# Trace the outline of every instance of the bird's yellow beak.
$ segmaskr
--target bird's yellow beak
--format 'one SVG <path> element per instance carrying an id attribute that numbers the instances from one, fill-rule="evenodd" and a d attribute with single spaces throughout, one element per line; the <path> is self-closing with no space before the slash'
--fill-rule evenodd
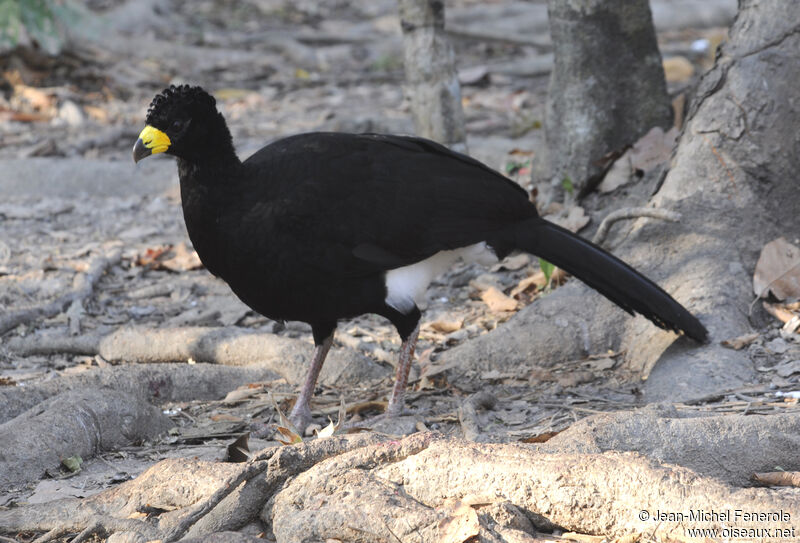
<path id="1" fill-rule="evenodd" d="M 169 147 L 171 143 L 169 137 L 163 132 L 147 124 L 140 134 L 133 149 L 133 160 L 137 163 L 142 159 L 153 154 L 165 152 Z"/>

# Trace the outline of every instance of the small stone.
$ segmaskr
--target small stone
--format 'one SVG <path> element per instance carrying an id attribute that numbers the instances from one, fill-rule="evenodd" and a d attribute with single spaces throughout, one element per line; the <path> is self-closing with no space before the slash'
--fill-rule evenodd
<path id="1" fill-rule="evenodd" d="M 784 339 L 780 338 L 775 338 L 767 343 L 765 346 L 766 349 L 771 352 L 777 354 L 783 354 L 788 349 L 788 345 Z"/>

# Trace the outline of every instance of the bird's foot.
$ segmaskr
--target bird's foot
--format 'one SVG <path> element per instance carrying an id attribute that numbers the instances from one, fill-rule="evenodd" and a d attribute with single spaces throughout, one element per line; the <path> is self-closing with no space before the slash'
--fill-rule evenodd
<path id="1" fill-rule="evenodd" d="M 297 404 L 288 417 L 288 421 L 294 426 L 287 428 L 302 437 L 306 429 L 312 420 L 312 416 L 310 408 L 307 406 L 297 406 Z"/>

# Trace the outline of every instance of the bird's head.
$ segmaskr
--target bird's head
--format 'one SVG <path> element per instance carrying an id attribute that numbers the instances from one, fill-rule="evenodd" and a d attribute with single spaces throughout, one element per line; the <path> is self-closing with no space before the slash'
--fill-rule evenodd
<path id="1" fill-rule="evenodd" d="M 147 111 L 146 124 L 133 148 L 133 158 L 135 162 L 153 154 L 167 153 L 192 162 L 198 162 L 231 154 L 235 157 L 231 137 L 223 117 L 217 110 L 215 98 L 198 86 L 172 85 L 154 97 Z"/>

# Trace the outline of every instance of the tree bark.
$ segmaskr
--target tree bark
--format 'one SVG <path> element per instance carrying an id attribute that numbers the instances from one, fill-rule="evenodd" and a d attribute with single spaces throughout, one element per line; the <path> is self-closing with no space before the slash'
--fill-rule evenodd
<path id="1" fill-rule="evenodd" d="M 466 152 L 466 138 L 460 88 L 456 70 L 453 50 L 444 30 L 444 3 L 440 0 L 399 0 L 400 19 L 404 38 L 405 66 L 406 80 L 416 131 L 418 135 L 440 142 L 457 151 Z"/>
<path id="2" fill-rule="evenodd" d="M 800 112 L 794 106 L 800 99 L 796 81 L 800 80 L 800 4 L 774 1 L 743 0 L 735 23 L 713 69 L 701 81 L 668 174 L 650 202 L 651 206 L 681 213 L 681 223 L 670 223 L 644 218 L 623 227 L 628 229 L 615 253 L 660 284 L 701 319 L 710 331 L 711 344 L 702 346 L 659 329 L 641 317 L 633 319 L 581 283 L 573 281 L 519 312 L 513 319 L 495 331 L 446 352 L 439 363 L 459 361 L 459 367 L 515 369 L 522 365 L 550 365 L 607 349 L 626 350 L 626 366 L 646 379 L 644 390 L 647 401 L 678 401 L 736 388 L 758 379 L 747 351 L 734 351 L 720 346 L 719 342 L 753 331 L 748 317 L 752 300 L 751 278 L 762 245 L 783 234 L 800 231 L 800 201 L 797 197 L 796 173 L 800 168 L 800 156 L 786 146 L 796 143 Z"/>
<path id="3" fill-rule="evenodd" d="M 554 50 L 554 67 L 551 74 L 546 113 L 546 134 L 553 185 L 559 186 L 564 178 L 569 178 L 576 189 L 585 193 L 597 183 L 602 170 L 601 159 L 607 154 L 634 143 L 655 125 L 666 128 L 672 124 L 672 112 L 648 0 L 634 0 L 623 2 L 604 0 L 584 0 L 578 1 L 548 0 L 549 21 Z"/>

